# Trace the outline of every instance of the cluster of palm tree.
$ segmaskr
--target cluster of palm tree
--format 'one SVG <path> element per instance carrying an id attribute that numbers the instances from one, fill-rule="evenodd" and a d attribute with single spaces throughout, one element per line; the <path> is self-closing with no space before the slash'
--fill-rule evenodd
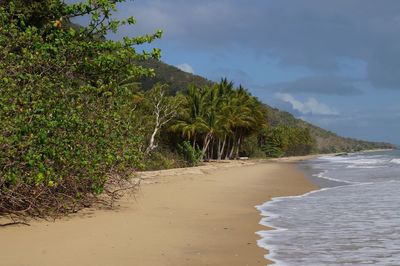
<path id="1" fill-rule="evenodd" d="M 193 85 L 189 87 L 178 115 L 170 128 L 173 131 L 179 133 L 196 148 L 201 149 L 205 159 L 234 159 L 239 157 L 242 144 L 245 138 L 251 135 L 256 134 L 266 127 L 266 115 L 261 103 L 245 89 L 240 85 L 237 89 L 233 83 L 223 78 L 221 82 L 212 86 L 199 88 Z"/>

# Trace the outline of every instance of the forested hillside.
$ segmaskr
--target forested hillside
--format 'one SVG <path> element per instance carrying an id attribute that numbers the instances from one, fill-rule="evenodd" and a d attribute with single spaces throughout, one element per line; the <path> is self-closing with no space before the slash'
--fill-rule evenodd
<path id="1" fill-rule="evenodd" d="M 316 152 L 321 153 L 339 152 L 346 151 L 355 151 L 373 149 L 387 148 L 391 149 L 396 147 L 393 144 L 381 142 L 373 142 L 360 140 L 349 138 L 342 137 L 332 132 L 311 124 L 300 119 L 295 118 L 293 115 L 287 112 L 276 109 L 266 105 L 266 107 L 268 110 L 268 114 L 269 121 L 271 126 L 277 126 L 282 124 L 287 125 L 297 126 L 307 128 L 310 130 L 310 133 L 316 143 Z"/>
<path id="2" fill-rule="evenodd" d="M 200 76 L 185 72 L 181 70 L 174 66 L 169 65 L 160 61 L 152 59 L 148 59 L 150 60 L 140 61 L 138 64 L 145 67 L 154 69 L 155 73 L 156 73 L 155 77 L 143 77 L 140 81 L 144 89 L 147 90 L 153 87 L 156 83 L 167 84 L 170 88 L 170 92 L 175 93 L 181 91 L 187 91 L 189 85 L 194 85 L 200 87 L 211 86 L 212 82 Z"/>
<path id="3" fill-rule="evenodd" d="M 332 132 L 311 124 L 300 119 L 295 118 L 292 114 L 272 107 L 265 103 L 263 104 L 267 113 L 266 119 L 269 126 L 273 127 L 282 126 L 305 128 L 309 130 L 311 136 L 314 141 L 313 153 L 347 152 L 383 148 L 395 148 L 395 146 L 389 143 L 364 141 L 355 139 L 342 137 Z M 209 86 L 212 82 L 200 76 L 187 73 L 173 66 L 167 64 L 161 61 L 153 60 L 149 60 L 139 64 L 155 69 L 155 77 L 142 79 L 142 85 L 145 90 L 149 89 L 157 82 L 169 84 L 172 92 L 187 91 L 189 85 L 193 84 L 199 87 Z"/>

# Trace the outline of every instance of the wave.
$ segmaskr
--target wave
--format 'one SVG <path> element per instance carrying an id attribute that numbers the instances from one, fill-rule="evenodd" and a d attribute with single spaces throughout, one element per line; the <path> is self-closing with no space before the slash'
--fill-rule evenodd
<path id="1" fill-rule="evenodd" d="M 262 217 L 260 224 L 273 229 L 256 232 L 261 237 L 257 242 L 258 246 L 270 251 L 265 258 L 273 262 L 274 266 L 301 265 L 320 265 L 317 260 L 324 259 L 322 255 L 314 260 L 309 256 L 314 247 L 305 250 L 303 256 L 307 264 L 298 264 L 299 260 L 289 257 L 287 252 L 297 250 L 304 250 L 298 247 L 312 243 L 318 243 L 318 248 L 325 249 L 330 252 L 331 246 L 322 244 L 317 240 L 313 242 L 307 238 L 310 233 L 310 229 L 315 230 L 326 229 L 317 222 L 314 226 L 307 217 L 321 217 L 322 222 L 324 217 L 329 217 L 331 211 L 336 213 L 335 217 L 348 218 L 340 232 L 347 232 L 353 230 L 355 237 L 362 239 L 370 239 L 372 244 L 359 245 L 358 239 L 351 239 L 361 250 L 355 251 L 359 259 L 363 249 L 377 249 L 381 247 L 375 243 L 375 236 L 385 234 L 382 228 L 377 227 L 373 230 L 359 230 L 359 221 L 368 221 L 361 225 L 370 226 L 369 220 L 398 223 L 395 219 L 388 219 L 397 217 L 393 211 L 395 206 L 394 202 L 400 198 L 391 196 L 396 195 L 400 185 L 399 174 L 400 157 L 389 154 L 367 156 L 353 155 L 346 156 L 325 156 L 310 160 L 312 165 L 311 169 L 319 172 L 313 177 L 332 181 L 340 182 L 339 186 L 322 188 L 297 196 L 277 197 L 256 207 Z M 305 225 L 305 232 L 293 225 L 293 219 L 299 219 L 299 223 Z M 336 229 L 332 231 L 328 230 L 324 236 L 331 240 L 335 239 Z M 376 214 L 380 212 L 380 206 L 387 206 L 389 201 L 391 210 L 385 209 L 384 213 L 387 217 Z M 370 257 L 384 263 L 378 265 L 389 265 L 383 258 L 371 256 Z M 374 211 L 372 216 L 362 208 L 364 204 Z M 305 217 L 296 217 L 298 210 L 310 214 Z M 345 208 L 330 208 L 338 203 L 345 203 Z M 342 260 L 348 262 L 354 260 L 350 253 Z M 384 254 L 394 254 L 395 250 L 385 250 Z M 339 240 L 332 243 L 338 243 L 344 247 L 346 243 Z M 369 194 L 372 198 L 377 197 L 377 201 L 369 202 Z M 388 191 L 387 195 L 381 195 L 378 191 Z M 349 229 L 345 227 L 354 222 L 354 226 Z M 382 168 L 387 169 L 374 171 L 368 169 Z M 316 210 L 313 214 L 314 207 L 307 211 L 308 206 L 314 206 Z M 330 224 L 331 220 L 326 220 L 323 225 Z M 326 258 L 332 263 L 336 258 Z M 347 209 L 357 211 L 347 213 Z M 324 204 L 325 199 L 329 205 Z M 395 260 L 387 260 L 392 263 Z M 336 249 L 337 254 L 341 251 Z M 387 233 L 391 234 L 391 229 Z M 350 179 L 350 181 L 341 179 Z M 362 233 L 367 231 L 371 233 Z"/>
<path id="2" fill-rule="evenodd" d="M 344 185 L 337 186 L 333 187 L 328 187 L 315 190 L 301 195 L 295 196 L 275 197 L 261 205 L 254 206 L 260 212 L 262 217 L 263 217 L 259 223 L 260 224 L 267 227 L 272 228 L 272 230 L 262 230 L 255 233 L 262 238 L 257 241 L 257 245 L 262 248 L 268 250 L 269 254 L 263 256 L 274 263 L 271 265 L 280 266 L 288 266 L 276 258 L 276 251 L 279 247 L 267 243 L 270 237 L 274 234 L 278 234 L 287 230 L 286 228 L 279 227 L 273 224 L 271 221 L 281 216 L 278 214 L 267 210 L 272 209 L 272 206 L 279 202 L 290 199 L 297 199 L 306 197 L 311 195 L 315 193 L 320 193 L 324 191 L 343 188 L 344 187 L 351 186 L 370 185 L 374 183 L 368 182 L 363 183 L 347 181 L 334 178 L 327 176 L 328 170 L 325 170 L 317 174 L 312 175 L 322 179 L 326 179 L 332 181 L 344 183 Z"/>
<path id="3" fill-rule="evenodd" d="M 313 174 L 313 176 L 323 179 L 330 180 L 328 181 L 333 181 L 346 184 L 356 184 L 356 182 L 354 182 L 338 179 L 330 177 L 326 175 L 329 171 L 328 170 L 324 170 L 318 174 Z M 322 191 L 325 189 L 318 189 L 320 190 L 316 190 L 316 192 L 318 191 Z M 307 194 L 305 194 L 301 196 L 307 196 Z"/>
<path id="4" fill-rule="evenodd" d="M 353 164 L 353 163 L 360 164 L 377 164 L 384 163 L 388 161 L 388 159 L 383 157 L 379 158 L 358 158 L 354 157 L 344 158 L 337 158 L 331 157 L 333 158 L 323 158 L 323 160 L 327 160 L 334 163 L 338 163 Z"/>
<path id="5" fill-rule="evenodd" d="M 376 166 L 360 165 L 349 165 L 347 166 L 346 167 L 346 168 L 351 169 L 373 169 L 382 168 L 385 166 Z"/>
<path id="6" fill-rule="evenodd" d="M 323 156 L 316 159 L 322 161 L 330 163 L 342 165 L 346 168 L 363 169 L 373 169 L 386 167 L 385 166 L 390 163 L 395 164 L 400 164 L 400 159 L 392 159 L 389 157 L 381 155 L 370 156 L 367 158 L 364 156 L 355 155 L 357 156 L 340 157 L 332 156 Z"/>
<path id="7" fill-rule="evenodd" d="M 390 160 L 390 163 L 396 164 L 400 164 L 400 158 L 397 158 Z"/>

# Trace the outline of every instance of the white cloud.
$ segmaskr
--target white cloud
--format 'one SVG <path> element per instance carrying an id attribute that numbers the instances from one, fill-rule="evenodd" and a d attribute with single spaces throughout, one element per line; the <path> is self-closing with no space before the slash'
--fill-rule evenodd
<path id="1" fill-rule="evenodd" d="M 302 102 L 294 98 L 291 94 L 285 93 L 276 93 L 275 96 L 278 99 L 284 102 L 291 104 L 292 108 L 297 111 L 298 111 L 303 114 L 329 115 L 338 115 L 338 113 L 335 109 L 331 108 L 325 104 L 318 102 L 315 98 L 311 97 L 306 100 L 308 101 Z"/>
<path id="2" fill-rule="evenodd" d="M 183 71 L 189 73 L 194 74 L 194 70 L 193 67 L 186 63 L 182 63 L 184 64 L 177 65 L 177 69 L 178 68 Z"/>

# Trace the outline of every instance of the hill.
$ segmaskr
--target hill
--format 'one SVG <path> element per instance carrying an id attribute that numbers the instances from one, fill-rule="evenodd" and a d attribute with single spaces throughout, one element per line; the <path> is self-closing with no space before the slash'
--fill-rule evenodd
<path id="1" fill-rule="evenodd" d="M 175 93 L 179 91 L 186 91 L 189 84 L 193 84 L 198 87 L 202 87 L 212 85 L 213 83 L 212 81 L 208 80 L 203 77 L 189 73 L 183 71 L 174 66 L 169 65 L 160 61 L 157 61 L 153 59 L 150 59 L 146 61 L 142 61 L 139 63 L 141 66 L 150 68 L 155 69 L 156 77 L 152 78 L 143 78 L 141 81 L 143 89 L 148 90 L 156 83 L 168 84 L 172 93 L 176 94 Z"/>
<path id="2" fill-rule="evenodd" d="M 272 126 L 284 125 L 301 127 L 304 128 L 308 128 L 316 144 L 316 152 L 321 153 L 339 152 L 346 151 L 356 151 L 374 149 L 390 149 L 395 148 L 395 145 L 389 143 L 381 142 L 374 142 L 366 141 L 350 138 L 342 137 L 338 135 L 333 132 L 326 130 L 302 120 L 296 118 L 290 113 L 273 108 L 265 104 L 268 111 L 269 124 Z"/>
<path id="3" fill-rule="evenodd" d="M 396 146 L 389 143 L 365 141 L 351 138 L 342 137 L 330 131 L 326 130 L 302 120 L 294 117 L 292 114 L 272 107 L 264 103 L 268 116 L 268 124 L 273 127 L 283 125 L 296 127 L 307 128 L 315 142 L 315 152 L 318 153 L 344 152 L 359 151 L 361 150 L 395 148 Z M 141 80 L 143 89 L 148 90 L 156 83 L 158 82 L 169 85 L 172 92 L 175 93 L 179 91 L 186 91 L 188 87 L 191 84 L 201 87 L 213 84 L 213 82 L 203 77 L 185 72 L 175 67 L 160 61 L 151 60 L 139 63 L 143 66 L 154 68 L 157 77 L 151 78 L 146 78 Z"/>

